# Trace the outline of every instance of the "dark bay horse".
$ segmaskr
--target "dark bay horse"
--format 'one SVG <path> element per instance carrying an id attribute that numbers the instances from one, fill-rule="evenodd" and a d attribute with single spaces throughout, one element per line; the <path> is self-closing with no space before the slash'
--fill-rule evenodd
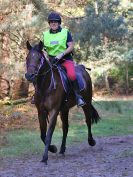
<path id="1" fill-rule="evenodd" d="M 67 101 L 64 101 L 66 97 L 66 94 L 62 85 L 61 79 L 57 68 L 53 67 L 42 51 L 43 47 L 43 43 L 42 42 L 32 47 L 27 40 L 27 48 L 29 51 L 26 60 L 27 71 L 25 75 L 27 80 L 35 84 L 35 103 L 38 113 L 39 125 L 40 123 L 41 138 L 45 146 L 42 162 L 45 162 L 47 165 L 48 155 L 48 151 L 55 153 L 58 151 L 55 145 L 51 145 L 52 136 L 53 134 L 59 112 L 62 122 L 62 126 L 63 134 L 62 143 L 60 149 L 60 154 L 64 154 L 66 147 L 66 141 L 68 130 L 68 119 L 69 109 L 76 105 L 76 100 L 74 94 L 69 94 Z M 91 124 L 95 122 L 96 124 L 100 119 L 98 113 L 92 104 L 92 86 L 91 79 L 88 73 L 85 69 L 81 69 L 79 65 L 76 68 L 76 72 L 80 72 L 82 76 L 85 85 L 85 89 L 81 93 L 86 103 L 82 108 L 84 112 L 88 129 L 88 141 L 89 145 L 94 146 L 96 143 L 92 135 L 91 128 Z"/>

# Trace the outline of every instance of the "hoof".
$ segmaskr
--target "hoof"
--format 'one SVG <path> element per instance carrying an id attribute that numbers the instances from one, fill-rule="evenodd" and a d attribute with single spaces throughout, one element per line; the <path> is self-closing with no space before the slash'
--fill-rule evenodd
<path id="1" fill-rule="evenodd" d="M 59 154 L 64 155 L 65 152 L 61 151 L 60 150 Z"/>
<path id="2" fill-rule="evenodd" d="M 60 149 L 59 155 L 60 154 L 64 155 L 66 148 L 62 148 L 64 149 Z"/>
<path id="3" fill-rule="evenodd" d="M 42 162 L 46 165 L 47 165 L 47 161 L 43 159 L 40 161 Z"/>
<path id="4" fill-rule="evenodd" d="M 63 159 L 65 158 L 65 153 L 59 153 L 59 157 Z"/>
<path id="5" fill-rule="evenodd" d="M 88 139 L 88 142 L 90 146 L 95 146 L 96 145 L 96 141 L 93 139 Z"/>
<path id="6" fill-rule="evenodd" d="M 49 147 L 49 151 L 53 153 L 56 153 L 57 151 L 57 147 L 54 145 L 50 145 Z"/>

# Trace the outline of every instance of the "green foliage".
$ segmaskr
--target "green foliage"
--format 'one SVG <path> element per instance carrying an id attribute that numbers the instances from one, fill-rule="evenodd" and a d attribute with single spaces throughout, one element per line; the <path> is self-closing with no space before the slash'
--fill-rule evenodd
<path id="1" fill-rule="evenodd" d="M 96 14 L 96 10 L 94 6 L 94 4 L 86 9 L 86 16 L 77 23 L 76 27 L 77 31 L 75 31 L 74 39 L 79 43 L 76 47 L 76 50 L 78 50 L 79 59 L 80 57 L 85 60 L 104 60 L 105 65 L 108 60 L 108 64 L 113 61 L 118 59 L 119 60 L 120 59 L 120 55 L 119 50 L 116 50 L 116 46 L 122 45 L 121 44 L 127 34 L 128 30 L 124 20 L 124 17 L 116 13 L 116 7 L 118 7 L 119 3 L 115 1 L 108 1 L 108 5 L 103 3 L 104 2 L 98 1 L 98 14 Z M 72 20 L 72 27 L 73 29 L 73 23 L 75 28 L 75 24 Z M 83 50 L 85 52 L 79 52 Z"/>
<path id="2" fill-rule="evenodd" d="M 131 85 L 129 80 L 127 79 L 131 77 L 129 74 L 129 66 L 133 61 L 133 54 L 132 50 L 133 42 L 133 36 L 132 32 L 131 17 L 129 20 L 128 16 L 124 16 L 123 12 L 126 10 L 121 6 L 120 1 L 114 1 L 110 0 L 108 1 L 104 1 L 98 0 L 89 4 L 86 9 L 84 18 L 80 18 L 72 21 L 72 27 L 70 23 L 70 25 L 74 31 L 75 34 L 74 37 L 77 42 L 76 49 L 77 53 L 75 58 L 78 58 L 78 63 L 80 59 L 81 60 L 89 61 L 93 62 L 94 67 L 97 67 L 98 78 L 93 81 L 97 84 L 101 84 L 100 88 L 106 87 L 106 89 L 110 92 L 109 88 L 107 88 L 110 84 L 109 77 L 119 84 L 125 88 L 120 89 L 126 91 Z M 116 78 L 117 77 L 112 76 L 110 71 L 114 68 L 118 67 L 118 71 L 120 65 L 123 65 L 124 72 L 122 72 L 120 77 Z M 119 86 L 115 83 L 116 89 Z M 127 5 L 127 12 L 129 7 Z M 97 76 L 95 74 L 94 78 Z M 115 90 L 115 87 L 112 89 Z M 119 79 L 117 79 L 120 78 L 120 82 Z"/>
<path id="3" fill-rule="evenodd" d="M 130 50 L 124 53 L 126 54 L 124 55 L 126 59 L 130 62 L 133 62 L 133 49 Z"/>
<path id="4" fill-rule="evenodd" d="M 105 36 L 109 39 L 113 41 L 115 41 L 122 40 L 127 33 L 127 29 L 124 21 L 124 17 L 119 15 L 115 12 L 114 7 L 114 5 L 116 9 L 118 5 L 118 2 L 116 5 L 116 1 L 109 1 L 105 9 L 104 3 L 99 1 L 98 5 L 99 9 L 97 14 L 94 6 L 88 6 L 86 9 L 86 14 L 85 18 L 80 21 L 81 22 L 77 24 L 76 29 L 78 29 L 77 33 L 75 34 L 75 38 L 77 41 L 79 40 L 81 44 L 88 41 L 89 45 L 96 47 L 94 46 L 101 44 L 102 41 Z M 79 32 L 82 31 L 82 33 Z"/>
<path id="5" fill-rule="evenodd" d="M 126 73 L 125 64 L 121 63 L 120 63 L 116 65 L 114 65 L 108 69 L 108 80 L 111 91 L 113 91 L 113 93 L 122 94 L 126 92 L 126 82 L 125 84 L 126 77 Z M 101 90 L 101 88 L 104 92 L 105 90 L 105 86 L 106 88 L 104 80 L 104 71 L 106 71 L 102 68 L 97 67 L 94 72 L 93 75 L 93 82 L 95 89 L 95 91 Z M 133 75 L 133 63 L 132 63 L 128 66 L 129 68 L 128 67 L 129 81 L 129 93 L 132 93 L 133 85 L 132 77 Z"/>

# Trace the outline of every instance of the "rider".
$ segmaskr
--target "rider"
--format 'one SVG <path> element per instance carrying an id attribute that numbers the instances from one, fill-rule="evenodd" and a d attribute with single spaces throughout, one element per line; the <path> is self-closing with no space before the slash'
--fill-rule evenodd
<path id="1" fill-rule="evenodd" d="M 70 31 L 69 33 L 68 29 L 64 28 L 61 27 L 61 19 L 60 15 L 56 12 L 51 12 L 48 17 L 48 21 L 50 29 L 48 30 L 49 31 L 43 32 L 43 36 L 42 41 L 44 44 L 44 46 L 49 56 L 49 58 L 52 63 L 57 62 L 59 61 L 64 68 L 66 69 L 68 78 L 71 80 L 72 86 L 73 87 L 76 98 L 77 105 L 80 106 L 84 106 L 85 104 L 85 103 L 82 97 L 79 92 L 79 86 L 77 81 L 76 76 L 75 68 L 72 56 L 72 52 L 74 47 L 74 43 Z"/>

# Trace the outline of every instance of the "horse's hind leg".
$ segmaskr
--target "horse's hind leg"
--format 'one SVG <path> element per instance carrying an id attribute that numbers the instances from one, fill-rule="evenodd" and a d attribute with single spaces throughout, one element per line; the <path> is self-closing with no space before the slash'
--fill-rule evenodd
<path id="1" fill-rule="evenodd" d="M 69 110 L 64 110 L 66 111 L 62 111 L 61 110 L 60 115 L 62 122 L 62 128 L 63 132 L 62 143 L 60 149 L 60 154 L 64 154 L 65 153 L 66 145 L 66 141 L 68 130 L 69 125 L 68 124 L 68 118 Z"/>
<path id="2" fill-rule="evenodd" d="M 90 146 L 94 146 L 96 143 L 96 142 L 93 138 L 91 130 L 91 126 L 92 114 L 91 104 L 88 104 L 84 106 L 83 109 L 83 110 L 85 114 L 87 127 L 88 127 L 88 142 Z"/>

